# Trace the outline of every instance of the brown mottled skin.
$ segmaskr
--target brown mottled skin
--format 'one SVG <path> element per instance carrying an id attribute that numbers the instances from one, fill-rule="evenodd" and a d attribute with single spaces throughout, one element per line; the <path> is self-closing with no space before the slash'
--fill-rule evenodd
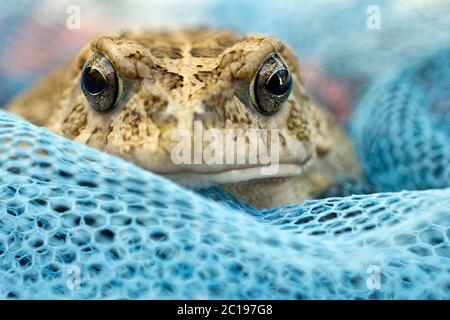
<path id="1" fill-rule="evenodd" d="M 124 158 L 144 168 L 164 175 L 195 187 L 211 183 L 218 184 L 258 207 L 273 207 L 313 197 L 342 175 L 359 176 L 360 170 L 348 139 L 331 115 L 314 104 L 305 91 L 298 62 L 292 51 L 283 43 L 271 37 L 257 34 L 242 37 L 230 32 L 212 31 L 203 29 L 168 32 L 126 32 L 119 35 L 100 36 L 92 41 L 79 53 L 78 57 L 41 80 L 30 90 L 13 101 L 7 108 L 39 126 L 44 126 L 62 136 Z M 176 143 L 171 138 L 172 130 L 179 128 L 192 130 L 194 120 L 202 120 L 204 128 L 233 129 L 259 128 L 280 130 L 280 165 L 289 164 L 278 177 L 268 178 L 257 174 L 249 176 L 248 165 L 213 164 L 177 165 L 171 161 L 171 151 Z M 272 53 L 277 53 L 284 59 L 292 74 L 293 86 L 291 94 L 278 113 L 271 116 L 260 115 L 252 108 L 248 95 L 248 88 L 264 60 Z M 111 112 L 101 113 L 94 110 L 87 101 L 80 87 L 80 75 L 86 61 L 96 51 L 108 57 L 125 88 L 116 107 Z"/>

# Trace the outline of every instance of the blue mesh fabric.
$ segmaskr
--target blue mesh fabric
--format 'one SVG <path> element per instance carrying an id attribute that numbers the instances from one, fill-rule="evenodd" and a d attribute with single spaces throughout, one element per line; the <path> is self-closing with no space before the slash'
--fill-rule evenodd
<path id="1" fill-rule="evenodd" d="M 425 91 L 418 82 L 416 66 L 400 74 L 371 93 L 364 99 L 354 119 L 354 133 L 363 164 L 372 181 L 389 189 L 443 187 L 437 190 L 384 193 L 312 200 L 271 210 L 257 210 L 214 187 L 198 194 L 122 160 L 54 135 L 45 129 L 36 127 L 7 112 L 0 113 L 0 298 L 150 298 L 154 299 L 183 298 L 327 299 L 332 298 L 367 299 L 450 298 L 450 189 L 443 188 L 448 185 L 449 159 L 448 135 L 426 109 L 448 91 L 438 74 L 448 67 L 448 51 L 427 63 L 427 78 L 434 87 Z"/>
<path id="2" fill-rule="evenodd" d="M 398 75 L 391 76 L 388 80 L 382 81 L 366 94 L 355 113 L 353 121 L 353 134 L 357 149 L 366 173 L 371 181 L 382 190 L 395 191 L 405 189 L 424 189 L 449 187 L 450 181 L 450 49 L 445 49 L 426 59 L 418 62 Z"/>

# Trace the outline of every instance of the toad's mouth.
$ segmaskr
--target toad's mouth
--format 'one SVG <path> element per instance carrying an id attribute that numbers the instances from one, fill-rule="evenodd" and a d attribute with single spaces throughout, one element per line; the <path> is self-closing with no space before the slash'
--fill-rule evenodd
<path id="1" fill-rule="evenodd" d="M 297 176 L 303 173 L 310 162 L 311 157 L 310 157 L 301 163 L 283 163 L 257 166 L 223 170 L 218 172 L 201 172 L 183 171 L 175 173 L 164 174 L 164 176 L 184 186 L 195 189 L 204 188 L 214 185 L 235 183 L 253 180 L 269 179 L 276 178 L 283 178 Z"/>

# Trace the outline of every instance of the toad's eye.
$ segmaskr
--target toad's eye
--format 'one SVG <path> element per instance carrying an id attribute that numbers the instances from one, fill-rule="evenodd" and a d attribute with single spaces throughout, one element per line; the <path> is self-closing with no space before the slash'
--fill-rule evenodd
<path id="1" fill-rule="evenodd" d="M 273 54 L 266 59 L 261 66 L 252 83 L 250 89 L 250 99 L 255 108 L 261 113 L 265 115 L 272 115 L 279 111 L 282 105 L 288 98 L 292 89 L 292 78 L 288 67 L 282 58 L 277 54 Z"/>
<path id="2" fill-rule="evenodd" d="M 112 110 L 116 103 L 117 102 L 120 90 L 120 81 L 109 59 L 99 53 L 95 53 L 84 65 L 81 77 L 81 88 L 85 96 L 92 108 L 99 112 L 104 112 Z"/>

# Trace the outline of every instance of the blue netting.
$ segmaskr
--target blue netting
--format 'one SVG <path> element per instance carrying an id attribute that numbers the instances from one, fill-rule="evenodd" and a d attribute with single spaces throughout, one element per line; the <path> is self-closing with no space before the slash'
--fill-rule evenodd
<path id="1" fill-rule="evenodd" d="M 437 298 L 450 299 L 450 189 L 385 193 L 308 201 L 276 209 L 258 210 L 215 188 L 195 193 L 122 160 L 54 135 L 45 129 L 36 127 L 2 110 L 0 120 L 0 298 L 321 298 Z M 449 62 L 447 50 L 400 74 L 373 91 L 364 99 L 354 120 L 354 132 L 364 166 L 373 182 L 388 189 L 446 187 L 449 182 L 449 137 L 440 117 L 433 118 L 433 112 L 441 112 L 437 102 L 448 96 Z"/>
<path id="2" fill-rule="evenodd" d="M 450 49 L 445 49 L 422 61 L 417 62 L 411 67 L 397 75 L 391 76 L 388 80 L 382 81 L 367 93 L 357 109 L 352 122 L 353 136 L 366 173 L 371 181 L 383 191 L 396 191 L 404 189 L 424 189 L 449 187 L 450 181 Z"/>

